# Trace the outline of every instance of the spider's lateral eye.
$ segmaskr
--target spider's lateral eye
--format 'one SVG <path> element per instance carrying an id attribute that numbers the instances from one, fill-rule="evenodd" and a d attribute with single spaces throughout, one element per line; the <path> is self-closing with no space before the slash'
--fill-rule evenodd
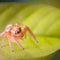
<path id="1" fill-rule="evenodd" d="M 21 28 L 19 28 L 15 33 L 15 34 L 19 34 L 21 32 Z"/>

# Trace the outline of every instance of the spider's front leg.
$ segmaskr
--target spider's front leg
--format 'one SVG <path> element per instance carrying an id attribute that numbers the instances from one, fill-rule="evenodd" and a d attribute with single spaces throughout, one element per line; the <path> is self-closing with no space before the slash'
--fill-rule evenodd
<path id="1" fill-rule="evenodd" d="M 12 37 L 12 39 L 18 46 L 20 48 L 23 50 L 24 50 L 23 46 L 19 43 L 19 41 L 14 38 L 16 37 Z"/>
<path id="2" fill-rule="evenodd" d="M 35 36 L 33 32 L 28 28 L 30 27 L 24 26 L 24 29 L 29 32 L 32 37 L 37 44 L 38 42 L 38 41 Z"/>

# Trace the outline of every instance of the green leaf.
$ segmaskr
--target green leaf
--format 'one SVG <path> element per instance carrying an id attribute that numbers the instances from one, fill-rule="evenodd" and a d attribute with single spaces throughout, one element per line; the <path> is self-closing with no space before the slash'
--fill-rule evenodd
<path id="1" fill-rule="evenodd" d="M 23 50 L 22 50 L 14 43 L 12 43 L 14 50 L 14 52 L 11 52 L 8 44 L 8 40 L 6 38 L 5 41 L 5 45 L 4 47 L 0 49 L 0 56 L 5 60 L 5 59 L 14 60 L 26 59 L 37 58 L 47 56 L 55 52 L 60 49 L 60 10 L 57 8 L 51 6 L 38 4 L 0 4 L 0 31 L 2 32 L 7 24 L 11 23 L 12 24 L 16 24 L 14 23 L 20 22 L 24 24 L 25 25 L 26 25 L 32 30 L 36 37 L 38 41 L 38 42 L 36 45 L 35 43 L 29 34 L 26 38 L 23 39 L 25 40 L 22 40 L 18 41 L 22 44 L 25 49 Z M 0 40 L 0 45 L 1 43 L 1 38 Z"/>

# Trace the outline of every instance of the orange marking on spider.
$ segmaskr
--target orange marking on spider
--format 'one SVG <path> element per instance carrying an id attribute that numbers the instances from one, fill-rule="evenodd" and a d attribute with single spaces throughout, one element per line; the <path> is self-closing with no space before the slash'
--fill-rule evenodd
<path id="1" fill-rule="evenodd" d="M 30 29 L 30 28 L 25 25 L 24 25 L 20 23 L 16 23 L 15 25 L 10 24 L 6 26 L 4 31 L 1 33 L 0 32 L 0 37 L 2 37 L 2 46 L 4 43 L 4 38 L 7 37 L 8 39 L 9 44 L 11 51 L 13 51 L 12 44 L 12 42 L 14 42 L 22 49 L 24 49 L 22 45 L 20 44 L 18 40 L 23 38 L 27 32 L 29 32 L 33 38 L 36 43 L 38 43 L 38 42 L 35 36 L 31 30 Z"/>

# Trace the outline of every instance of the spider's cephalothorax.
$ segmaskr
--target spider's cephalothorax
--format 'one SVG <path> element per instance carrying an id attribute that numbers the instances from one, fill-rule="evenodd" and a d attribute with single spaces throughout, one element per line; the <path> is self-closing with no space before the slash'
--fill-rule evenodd
<path id="1" fill-rule="evenodd" d="M 8 39 L 9 45 L 11 50 L 13 50 L 12 47 L 12 41 L 16 43 L 20 48 L 24 49 L 21 44 L 20 44 L 18 40 L 23 38 L 26 34 L 28 31 L 30 33 L 33 38 L 35 42 L 38 42 L 35 36 L 31 30 L 26 26 L 20 23 L 18 23 L 14 25 L 10 24 L 6 26 L 5 30 L 1 33 L 0 34 L 1 38 L 2 36 L 2 44 L 4 44 L 4 38 L 7 37 Z"/>

